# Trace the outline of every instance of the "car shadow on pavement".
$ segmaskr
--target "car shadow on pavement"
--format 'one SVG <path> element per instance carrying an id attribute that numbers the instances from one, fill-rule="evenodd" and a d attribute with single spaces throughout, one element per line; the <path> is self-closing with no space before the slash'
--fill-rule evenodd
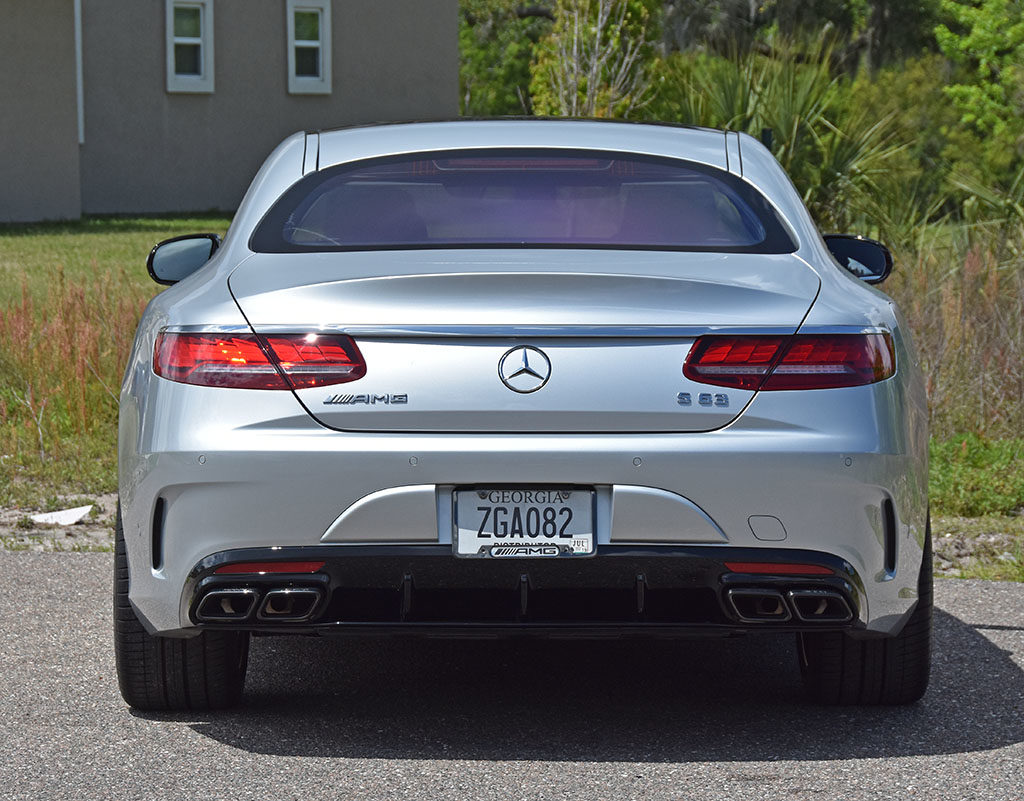
<path id="1" fill-rule="evenodd" d="M 939 610 L 935 620 L 936 644 L 931 686 L 921 703 L 903 708 L 828 708 L 811 705 L 802 696 L 793 638 L 767 636 L 678 642 L 526 640 L 504 641 L 295 639 L 255 639 L 243 708 L 233 712 L 160 718 L 187 720 L 196 732 L 233 747 L 261 754 L 364 758 L 651 762 L 823 760 L 957 753 L 992 749 L 1024 741 L 1024 673 L 1005 652 L 976 629 Z"/>

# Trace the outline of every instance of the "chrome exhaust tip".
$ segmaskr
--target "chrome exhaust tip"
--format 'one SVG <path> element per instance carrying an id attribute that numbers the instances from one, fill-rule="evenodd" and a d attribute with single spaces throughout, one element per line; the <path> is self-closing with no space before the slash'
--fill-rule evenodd
<path id="1" fill-rule="evenodd" d="M 727 590 L 727 597 L 737 617 L 743 622 L 757 623 L 766 622 L 785 622 L 791 619 L 792 615 L 783 595 L 780 591 L 768 589 L 754 589 L 738 588 Z"/>
<path id="2" fill-rule="evenodd" d="M 321 589 L 306 587 L 304 588 L 288 588 L 272 590 L 267 592 L 257 614 L 258 619 L 265 621 L 295 622 L 307 620 L 312 616 L 318 606 L 322 596 Z"/>
<path id="3" fill-rule="evenodd" d="M 224 622 L 245 620 L 249 618 L 255 605 L 257 598 L 255 590 L 246 588 L 236 589 L 217 589 L 207 592 L 196 607 L 196 620 L 203 622 Z"/>
<path id="4" fill-rule="evenodd" d="M 804 622 L 818 622 L 841 623 L 849 622 L 853 617 L 852 610 L 843 596 L 837 592 L 825 589 L 788 590 L 787 595 L 798 619 Z"/>

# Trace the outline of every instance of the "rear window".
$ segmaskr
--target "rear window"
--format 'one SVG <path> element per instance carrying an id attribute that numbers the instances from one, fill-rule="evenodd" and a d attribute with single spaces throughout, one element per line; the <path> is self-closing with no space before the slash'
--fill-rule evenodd
<path id="1" fill-rule="evenodd" d="M 537 150 L 433 152 L 348 163 L 316 172 L 295 183 L 274 205 L 256 228 L 250 243 L 254 252 L 286 252 L 479 247 L 557 247 L 777 253 L 794 252 L 795 244 L 773 209 L 755 189 L 729 173 L 688 162 L 615 153 Z"/>

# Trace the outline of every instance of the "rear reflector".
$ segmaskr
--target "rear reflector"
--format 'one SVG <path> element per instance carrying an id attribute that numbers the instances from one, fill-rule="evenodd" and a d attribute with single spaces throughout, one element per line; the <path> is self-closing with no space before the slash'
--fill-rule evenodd
<path id="1" fill-rule="evenodd" d="M 195 385 L 232 388 L 289 390 L 331 385 L 353 381 L 364 376 L 366 372 L 365 362 L 354 342 L 347 335 L 289 334 L 258 336 L 250 334 L 178 333 L 160 333 L 157 338 L 154 350 L 154 370 L 156 374 L 173 381 Z"/>
<path id="2" fill-rule="evenodd" d="M 739 562 L 726 562 L 725 565 L 731 572 L 778 575 L 831 575 L 835 572 L 827 567 L 813 564 L 793 563 L 740 562 Z"/>
<path id="3" fill-rule="evenodd" d="M 317 562 L 289 562 L 259 562 L 230 564 L 219 567 L 214 572 L 218 574 L 247 574 L 314 573 L 320 570 L 325 563 L 321 561 Z"/>
<path id="4" fill-rule="evenodd" d="M 703 336 L 695 342 L 685 360 L 683 372 L 687 378 L 700 383 L 755 391 L 767 390 L 823 389 L 864 385 L 887 379 L 895 373 L 895 359 L 891 336 L 886 334 L 836 334 L 781 336 Z"/>

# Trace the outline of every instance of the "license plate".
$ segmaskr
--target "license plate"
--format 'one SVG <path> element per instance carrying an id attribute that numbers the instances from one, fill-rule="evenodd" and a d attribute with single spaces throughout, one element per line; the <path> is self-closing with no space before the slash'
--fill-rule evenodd
<path id="1" fill-rule="evenodd" d="M 455 491 L 455 554 L 462 557 L 529 558 L 568 556 L 588 556 L 594 553 L 594 492 L 590 489 L 530 488 L 480 488 Z"/>

